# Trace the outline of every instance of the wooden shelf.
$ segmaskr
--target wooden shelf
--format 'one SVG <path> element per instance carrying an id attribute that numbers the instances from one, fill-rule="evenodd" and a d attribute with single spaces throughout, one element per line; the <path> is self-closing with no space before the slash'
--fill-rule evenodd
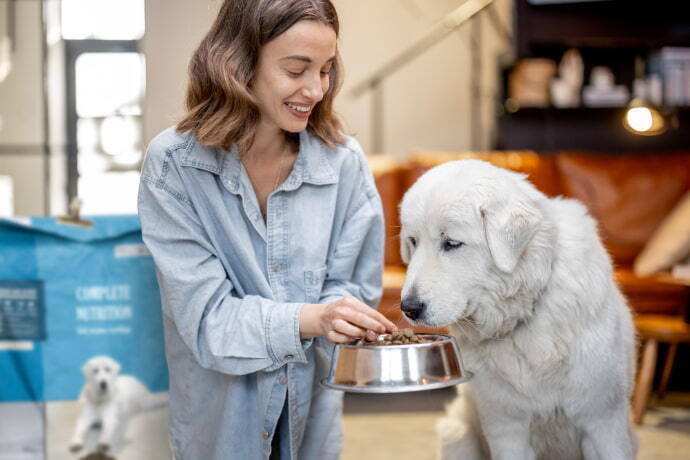
<path id="1" fill-rule="evenodd" d="M 541 151 L 572 150 L 586 150 L 612 152 L 647 152 L 690 149 L 690 139 L 687 133 L 690 126 L 690 109 L 686 107 L 674 109 L 679 123 L 677 129 L 672 128 L 657 136 L 642 136 L 631 133 L 623 127 L 622 120 L 625 113 L 625 107 L 610 108 L 539 109 L 533 108 L 523 109 L 500 116 L 498 121 L 499 133 L 497 148 L 511 150 L 525 149 Z"/>

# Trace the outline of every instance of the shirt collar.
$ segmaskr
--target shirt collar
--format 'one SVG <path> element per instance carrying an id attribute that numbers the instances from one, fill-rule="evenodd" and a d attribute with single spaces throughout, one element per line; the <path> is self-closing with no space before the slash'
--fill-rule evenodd
<path id="1" fill-rule="evenodd" d="M 337 183 L 338 179 L 328 159 L 329 149 L 307 130 L 299 132 L 300 145 L 298 155 L 290 175 L 279 188 L 283 190 L 295 190 L 303 183 L 309 183 L 315 185 L 321 185 Z M 242 168 L 237 149 L 235 145 L 229 151 L 218 148 L 209 149 L 202 146 L 195 141 L 186 151 L 179 163 L 183 166 L 192 167 L 204 170 L 223 177 L 224 181 L 230 190 L 236 192 L 239 184 L 239 179 Z"/>

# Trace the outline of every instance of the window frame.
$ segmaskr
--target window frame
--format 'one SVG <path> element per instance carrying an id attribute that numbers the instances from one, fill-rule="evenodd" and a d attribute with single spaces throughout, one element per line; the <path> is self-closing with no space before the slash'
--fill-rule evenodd
<path id="1" fill-rule="evenodd" d="M 66 99 L 65 103 L 66 137 L 66 164 L 67 178 L 66 191 L 69 204 L 78 196 L 78 184 L 79 180 L 78 159 L 79 152 L 77 134 L 78 117 L 76 103 L 76 61 L 84 53 L 142 53 L 140 47 L 142 38 L 132 40 L 73 39 L 63 39 L 65 54 L 65 91 Z"/>

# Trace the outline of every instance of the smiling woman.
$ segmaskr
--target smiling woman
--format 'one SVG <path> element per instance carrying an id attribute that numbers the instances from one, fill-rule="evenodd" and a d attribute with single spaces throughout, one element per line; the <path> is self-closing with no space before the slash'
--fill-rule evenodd
<path id="1" fill-rule="evenodd" d="M 142 170 L 139 204 L 143 238 L 154 259 L 161 289 L 170 385 L 171 445 L 176 459 L 274 458 L 337 459 L 341 448 L 342 393 L 319 387 L 318 382 L 326 377 L 334 345 L 397 330 L 394 324 L 373 309 L 381 298 L 384 235 L 381 202 L 361 148 L 353 138 L 343 134 L 331 107 L 339 85 L 340 65 L 337 48 L 338 18 L 329 0 L 225 0 L 213 26 L 191 58 L 186 118 L 151 141 Z"/>
<path id="2" fill-rule="evenodd" d="M 259 123 L 263 100 L 271 91 L 261 91 L 262 81 L 275 80 L 283 89 L 289 86 L 280 81 L 282 76 L 295 78 L 291 94 L 279 94 L 290 99 L 304 84 L 308 93 L 314 83 L 310 78 L 320 74 L 319 85 L 323 93 L 318 100 L 313 99 L 318 95 L 308 94 L 309 104 L 285 99 L 284 103 L 295 102 L 292 113 L 303 113 L 306 106 L 309 127 L 320 140 L 329 146 L 343 142 L 340 123 L 333 114 L 333 99 L 340 85 L 340 58 L 336 49 L 336 39 L 339 32 L 339 23 L 335 9 L 330 2 L 304 0 L 283 2 L 226 1 L 221 8 L 217 19 L 193 56 L 189 67 L 190 79 L 186 101 L 188 115 L 177 125 L 180 131 L 191 130 L 202 144 L 230 149 L 235 142 L 241 151 L 247 150 L 257 136 L 254 131 Z"/>

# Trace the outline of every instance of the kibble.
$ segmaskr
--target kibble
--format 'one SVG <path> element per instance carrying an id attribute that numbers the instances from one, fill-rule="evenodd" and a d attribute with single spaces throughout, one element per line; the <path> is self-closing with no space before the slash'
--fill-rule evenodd
<path id="1" fill-rule="evenodd" d="M 415 344 L 431 342 L 432 340 L 425 339 L 424 337 L 416 335 L 411 328 L 406 328 L 390 333 L 392 334 L 385 334 L 372 341 L 365 339 L 361 342 L 364 345 L 370 345 L 381 346 L 392 345 Z"/>
<path id="2" fill-rule="evenodd" d="M 102 452 L 93 452 L 81 457 L 80 460 L 115 460 L 115 458 Z"/>

